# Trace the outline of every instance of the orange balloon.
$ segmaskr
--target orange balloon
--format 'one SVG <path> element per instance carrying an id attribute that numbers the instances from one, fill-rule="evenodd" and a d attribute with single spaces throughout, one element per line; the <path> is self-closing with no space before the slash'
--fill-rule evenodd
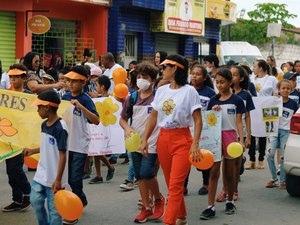
<path id="1" fill-rule="evenodd" d="M 122 84 L 124 83 L 120 83 L 116 85 L 114 89 L 114 95 L 119 98 L 124 99 L 128 94 L 129 90 L 127 86 L 128 85 Z"/>
<path id="2" fill-rule="evenodd" d="M 82 202 L 78 196 L 72 192 L 67 190 L 60 190 L 55 194 L 54 199 L 55 205 L 58 212 L 61 217 L 68 220 L 75 220 L 81 217 L 83 210 L 83 206 Z"/>
<path id="3" fill-rule="evenodd" d="M 126 82 L 127 76 L 127 72 L 124 68 L 120 67 L 116 69 L 113 72 L 113 73 L 112 77 L 115 84 L 124 83 Z"/>
<path id="4" fill-rule="evenodd" d="M 214 157 L 212 152 L 208 150 L 202 149 L 201 150 L 202 156 L 198 162 L 193 161 L 192 157 L 190 154 L 189 159 L 190 163 L 197 168 L 201 170 L 206 170 L 212 167 L 214 163 Z"/>
<path id="5" fill-rule="evenodd" d="M 40 160 L 36 158 L 38 157 L 33 157 L 34 155 L 30 156 L 25 156 L 24 159 L 24 163 L 28 168 L 32 169 L 36 169 L 38 165 L 38 160 Z"/>

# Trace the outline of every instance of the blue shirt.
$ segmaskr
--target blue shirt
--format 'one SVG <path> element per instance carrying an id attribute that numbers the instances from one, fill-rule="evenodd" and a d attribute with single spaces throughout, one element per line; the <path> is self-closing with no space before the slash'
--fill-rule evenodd
<path id="1" fill-rule="evenodd" d="M 242 114 L 246 112 L 245 106 L 243 100 L 238 96 L 234 94 L 232 94 L 232 96 L 228 99 L 224 101 L 222 99 L 222 101 L 217 98 L 217 95 L 212 97 L 209 102 L 207 110 L 211 110 L 214 105 L 219 105 L 221 106 L 222 116 L 222 131 L 230 130 L 234 130 L 237 131 L 236 120 L 236 115 L 238 114 Z"/>
<path id="2" fill-rule="evenodd" d="M 279 117 L 279 129 L 288 130 L 290 130 L 290 122 L 292 117 L 296 112 L 298 109 L 298 104 L 293 100 L 289 98 L 289 100 L 285 103 L 283 103 L 283 108 L 282 117 Z"/>
<path id="3" fill-rule="evenodd" d="M 87 154 L 91 137 L 89 128 L 88 123 L 91 123 L 86 116 L 79 108 L 73 106 L 65 112 L 66 121 L 69 121 L 68 125 L 70 131 L 68 145 L 70 151 Z M 66 100 L 71 101 L 69 100 L 75 99 L 86 108 L 95 115 L 99 116 L 94 103 L 92 99 L 84 92 L 77 96 L 72 96 L 70 92 L 63 95 L 62 100 Z"/>
<path id="4" fill-rule="evenodd" d="M 214 89 L 213 89 L 208 86 L 204 86 L 202 89 L 198 89 L 198 90 L 196 89 L 198 93 L 200 98 L 200 103 L 202 107 L 201 111 L 202 110 L 203 111 L 207 110 L 207 107 L 211 97 L 212 97 L 216 94 L 215 93 Z"/>
<path id="5" fill-rule="evenodd" d="M 236 94 L 238 96 L 242 98 L 244 102 L 246 108 L 246 112 L 249 112 L 255 109 L 255 107 L 251 96 L 249 92 L 243 89 L 242 91 Z"/>
<path id="6" fill-rule="evenodd" d="M 251 81 L 249 84 L 249 90 L 251 94 L 251 95 L 256 97 L 257 95 L 256 88 L 255 90 L 255 86 Z"/>
<path id="7" fill-rule="evenodd" d="M 295 100 L 293 101 L 297 101 L 296 102 L 299 106 L 300 102 L 300 92 L 296 90 L 294 90 L 289 96 L 289 98 Z"/>

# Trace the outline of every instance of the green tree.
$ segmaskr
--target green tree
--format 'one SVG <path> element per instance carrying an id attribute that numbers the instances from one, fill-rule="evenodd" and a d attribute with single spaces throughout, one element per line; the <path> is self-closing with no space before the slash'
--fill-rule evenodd
<path id="1" fill-rule="evenodd" d="M 267 38 L 267 29 L 268 23 L 281 23 L 283 27 L 287 28 L 291 28 L 295 27 L 286 21 L 291 18 L 295 18 L 298 16 L 290 13 L 286 8 L 287 4 L 263 3 L 261 4 L 256 4 L 256 9 L 247 13 L 250 19 L 251 20 L 238 19 L 236 24 L 231 25 L 230 30 L 231 34 L 230 37 L 231 41 L 246 41 L 253 44 L 262 44 L 271 41 L 271 38 Z M 287 42 L 287 39 L 291 39 L 295 36 L 292 34 L 285 34 L 281 37 L 276 40 L 281 43 L 283 42 Z M 223 29 L 226 27 L 222 27 L 222 40 L 225 40 L 226 32 L 229 29 Z"/>

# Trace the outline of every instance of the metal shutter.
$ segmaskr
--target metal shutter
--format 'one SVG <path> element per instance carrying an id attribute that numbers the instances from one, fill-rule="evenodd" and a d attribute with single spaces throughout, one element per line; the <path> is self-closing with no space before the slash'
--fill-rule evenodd
<path id="1" fill-rule="evenodd" d="M 169 54 L 168 55 L 172 54 L 176 54 L 178 53 L 179 41 L 179 36 L 175 34 L 161 33 L 157 33 L 155 36 L 155 47 L 156 51 L 165 51 Z"/>
<path id="2" fill-rule="evenodd" d="M 7 71 L 10 65 L 14 64 L 16 61 L 16 16 L 14 12 L 0 11 L 0 59 L 2 62 L 2 67 L 4 71 Z"/>

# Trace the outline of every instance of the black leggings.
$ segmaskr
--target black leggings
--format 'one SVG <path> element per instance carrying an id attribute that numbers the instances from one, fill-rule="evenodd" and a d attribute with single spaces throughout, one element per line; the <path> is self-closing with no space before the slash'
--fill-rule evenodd
<path id="1" fill-rule="evenodd" d="M 203 185 L 207 185 L 208 187 L 209 181 L 210 169 L 206 170 L 198 170 L 197 168 L 197 170 L 202 172 L 203 180 Z M 184 187 L 187 188 L 189 180 L 189 178 L 190 170 L 185 180 Z"/>
<path id="2" fill-rule="evenodd" d="M 266 148 L 266 137 L 260 137 L 258 138 L 259 140 L 259 161 L 264 161 L 265 152 Z M 250 161 L 255 162 L 256 160 L 256 156 L 255 158 L 256 152 L 256 137 L 251 136 L 251 143 L 248 154 L 249 154 L 250 160 Z"/>

